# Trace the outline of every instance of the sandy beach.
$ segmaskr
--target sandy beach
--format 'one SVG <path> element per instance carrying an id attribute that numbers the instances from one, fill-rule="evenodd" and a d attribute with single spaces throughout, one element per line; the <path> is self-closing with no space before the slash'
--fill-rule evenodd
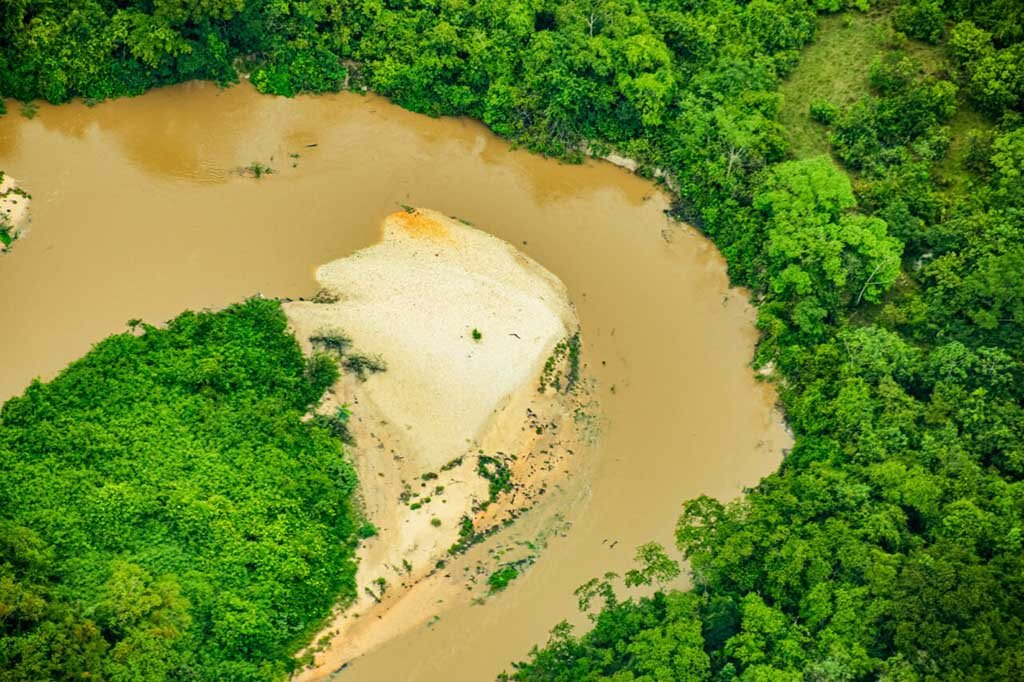
<path id="1" fill-rule="evenodd" d="M 578 332 L 578 322 L 564 286 L 553 274 L 503 241 L 439 213 L 421 208 L 396 212 L 385 218 L 380 243 L 317 269 L 317 279 L 322 288 L 316 302 L 294 301 L 283 304 L 292 328 L 307 352 L 315 352 L 324 338 L 341 339 L 347 353 L 373 358 L 387 368 L 363 377 L 346 371 L 318 409 L 326 415 L 347 407 L 364 509 L 380 534 L 362 544 L 357 579 L 360 592 L 355 603 L 341 609 L 316 640 L 315 664 L 296 679 L 318 680 L 368 650 L 426 621 L 465 590 L 459 577 L 444 569 L 453 556 L 449 549 L 465 538 L 467 521 L 478 535 L 499 527 L 533 504 L 552 482 L 566 473 L 563 458 L 575 445 L 569 395 L 541 382 L 569 371 L 566 343 Z M 496 494 L 481 470 L 481 465 L 507 470 L 510 483 Z"/>
<path id="2" fill-rule="evenodd" d="M 10 238 L 16 240 L 27 224 L 31 199 L 20 187 L 14 178 L 0 171 L 0 227 L 5 227 Z M 8 247 L 0 240 L 0 253 Z"/>

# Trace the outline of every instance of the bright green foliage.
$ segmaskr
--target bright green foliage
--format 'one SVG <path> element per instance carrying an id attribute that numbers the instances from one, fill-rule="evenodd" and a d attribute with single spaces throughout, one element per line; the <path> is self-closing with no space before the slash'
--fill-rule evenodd
<path id="1" fill-rule="evenodd" d="M 253 300 L 219 313 L 184 313 L 162 330 L 145 325 L 140 335 L 127 333 L 109 337 L 47 385 L 36 382 L 0 410 L 0 608 L 0 679 L 201 680 L 263 680 L 280 678 L 293 667 L 291 656 L 337 599 L 354 595 L 353 545 L 357 519 L 350 506 L 355 474 L 328 428 L 301 420 L 337 375 L 333 362 L 303 357 L 276 302 Z"/>
<path id="2" fill-rule="evenodd" d="M 863 300 L 875 302 L 898 275 L 902 246 L 899 241 L 887 235 L 885 223 L 881 219 L 848 213 L 855 201 L 849 178 L 824 156 L 811 159 L 788 162 L 772 167 L 754 198 L 754 206 L 763 213 L 768 230 L 765 257 L 768 273 L 776 273 L 767 286 L 782 300 L 794 301 L 795 306 L 811 301 L 813 305 L 832 312 L 842 305 Z"/>
<path id="3" fill-rule="evenodd" d="M 837 106 L 827 101 L 819 101 L 812 102 L 809 108 L 809 114 L 812 120 L 827 125 L 833 123 L 839 114 L 839 110 Z"/>
<path id="4" fill-rule="evenodd" d="M 1016 41 L 1003 47 L 997 47 L 991 33 L 980 28 L 971 21 L 964 21 L 954 28 L 950 41 L 954 64 L 958 67 L 960 75 L 969 95 L 978 106 L 991 113 L 997 114 L 1008 108 L 1020 108 L 1024 100 L 1024 71 L 1020 66 L 1024 58 L 1024 46 L 1019 35 Z M 1018 21 L 1024 21 L 1024 12 L 1018 4 L 1016 8 Z"/>
<path id="5" fill-rule="evenodd" d="M 670 557 L 662 546 L 657 543 L 652 542 L 639 546 L 635 558 L 639 567 L 626 572 L 624 583 L 628 587 L 656 584 L 660 587 L 679 576 L 681 572 L 678 562 Z"/>
<path id="6" fill-rule="evenodd" d="M 535 648 L 531 653 L 533 660 L 529 665 L 517 664 L 519 670 L 511 675 L 502 675 L 499 680 L 544 680 L 550 682 L 596 682 L 600 680 L 676 682 L 695 682 L 711 679 L 710 659 L 705 651 L 699 616 L 700 599 L 696 594 L 675 592 L 667 595 L 659 592 L 652 597 L 635 601 L 611 602 L 595 617 L 593 629 L 579 639 L 573 637 L 568 622 L 554 628 L 551 638 L 545 648 Z"/>
<path id="7" fill-rule="evenodd" d="M 487 582 L 491 593 L 503 591 L 514 579 L 518 577 L 519 573 L 518 569 L 512 565 L 507 565 L 498 569 L 489 575 Z"/>

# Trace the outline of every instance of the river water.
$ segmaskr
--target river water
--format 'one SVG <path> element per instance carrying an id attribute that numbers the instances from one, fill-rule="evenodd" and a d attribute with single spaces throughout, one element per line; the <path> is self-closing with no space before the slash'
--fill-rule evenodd
<path id="1" fill-rule="evenodd" d="M 773 408 L 774 392 L 756 381 L 748 365 L 755 343 L 754 313 L 741 292 L 728 288 L 724 260 L 696 231 L 666 219 L 667 199 L 654 185 L 606 163 L 567 165 L 511 148 L 475 121 L 431 118 L 411 114 L 378 97 L 349 94 L 285 99 L 258 95 L 248 84 L 225 90 L 194 82 L 99 105 L 42 106 L 32 121 L 19 116 L 14 102 L 0 122 L 0 166 L 33 195 L 30 230 L 0 262 L 0 401 L 17 394 L 36 376 L 45 380 L 134 317 L 158 324 L 186 309 L 217 308 L 255 294 L 295 298 L 315 293 L 314 268 L 375 242 L 382 217 L 404 204 L 427 207 L 464 219 L 518 247 L 564 280 L 579 311 L 584 340 L 583 357 L 600 403 L 600 433 L 578 497 L 562 512 L 572 527 L 552 543 L 532 568 L 486 605 L 456 605 L 434 623 L 398 637 L 346 667 L 339 680 L 488 680 L 546 638 L 549 628 L 565 617 L 579 621 L 572 592 L 579 584 L 608 570 L 626 571 L 637 545 L 653 539 L 669 544 L 682 501 L 701 494 L 732 498 L 777 467 L 789 440 Z M 243 176 L 235 170 L 256 161 L 277 171 L 261 180 Z"/>

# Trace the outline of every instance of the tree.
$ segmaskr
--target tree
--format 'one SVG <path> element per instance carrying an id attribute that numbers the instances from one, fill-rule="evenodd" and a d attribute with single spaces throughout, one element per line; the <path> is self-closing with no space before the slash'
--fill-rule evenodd
<path id="1" fill-rule="evenodd" d="M 848 213 L 855 203 L 849 179 L 825 157 L 778 164 L 766 175 L 753 202 L 769 222 L 766 253 L 767 271 L 772 293 L 789 300 L 811 298 L 822 303 L 825 309 L 833 310 L 840 305 L 859 304 L 861 300 L 874 301 L 894 282 L 900 270 L 901 243 L 887 234 L 884 220 Z"/>

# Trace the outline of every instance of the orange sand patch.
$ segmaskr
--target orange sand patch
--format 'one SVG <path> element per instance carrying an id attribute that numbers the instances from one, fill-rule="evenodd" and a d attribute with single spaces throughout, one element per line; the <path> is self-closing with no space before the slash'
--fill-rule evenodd
<path id="1" fill-rule="evenodd" d="M 412 212 L 403 210 L 391 214 L 385 219 L 388 223 L 402 230 L 411 237 L 444 240 L 452 239 L 449 228 L 434 217 L 421 211 Z"/>

